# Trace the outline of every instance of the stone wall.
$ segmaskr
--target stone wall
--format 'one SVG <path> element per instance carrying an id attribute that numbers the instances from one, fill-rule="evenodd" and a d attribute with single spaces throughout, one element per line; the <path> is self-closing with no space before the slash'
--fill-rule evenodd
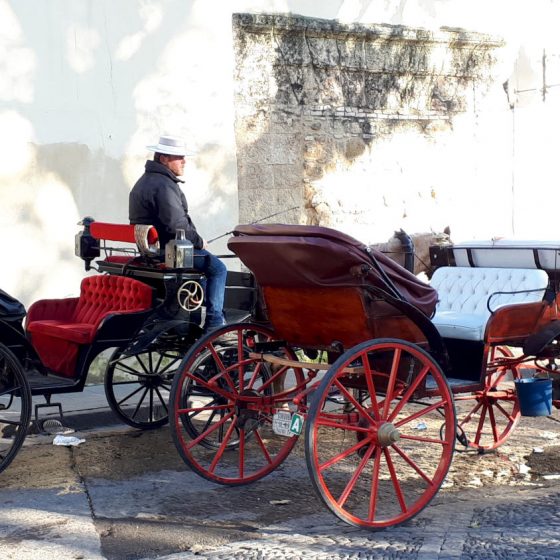
<path id="1" fill-rule="evenodd" d="M 497 101 L 489 93 L 495 90 L 493 70 L 502 42 L 494 37 L 457 29 L 442 29 L 436 32 L 402 26 L 349 24 L 294 16 L 235 14 L 233 20 L 236 62 L 235 79 L 236 133 L 240 222 L 251 222 L 272 213 L 296 207 L 271 221 L 327 225 L 348 232 L 366 242 L 384 240 L 399 226 L 410 232 L 453 227 L 465 209 L 461 198 L 469 205 L 476 176 L 481 174 L 481 147 L 491 141 L 479 124 L 486 108 Z"/>

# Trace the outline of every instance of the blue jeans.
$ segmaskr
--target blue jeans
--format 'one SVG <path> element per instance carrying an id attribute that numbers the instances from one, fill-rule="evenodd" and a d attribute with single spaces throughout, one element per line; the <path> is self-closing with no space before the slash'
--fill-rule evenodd
<path id="1" fill-rule="evenodd" d="M 204 273 L 206 277 L 205 297 L 206 311 L 205 330 L 212 329 L 225 324 L 225 319 L 223 311 L 225 287 L 226 285 L 227 269 L 221 260 L 209 252 L 203 249 L 196 249 L 194 256 L 194 268 Z"/>

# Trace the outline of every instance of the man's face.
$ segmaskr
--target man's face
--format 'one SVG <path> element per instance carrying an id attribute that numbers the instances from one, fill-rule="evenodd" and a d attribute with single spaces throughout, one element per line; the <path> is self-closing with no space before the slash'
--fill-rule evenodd
<path id="1" fill-rule="evenodd" d="M 185 162 L 185 156 L 162 155 L 160 158 L 160 162 L 164 165 L 177 176 L 182 176 L 184 172 Z"/>

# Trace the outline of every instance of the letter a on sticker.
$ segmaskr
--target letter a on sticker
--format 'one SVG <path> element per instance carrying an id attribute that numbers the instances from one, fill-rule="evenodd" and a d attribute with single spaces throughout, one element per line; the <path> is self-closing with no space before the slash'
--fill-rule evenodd
<path id="1" fill-rule="evenodd" d="M 297 413 L 292 415 L 292 417 L 290 427 L 290 433 L 294 435 L 300 435 L 302 431 L 303 427 L 303 416 Z"/>

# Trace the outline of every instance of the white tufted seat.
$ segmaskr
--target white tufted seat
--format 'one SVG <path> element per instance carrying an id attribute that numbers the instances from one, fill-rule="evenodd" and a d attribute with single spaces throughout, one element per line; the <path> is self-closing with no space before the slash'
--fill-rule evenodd
<path id="1" fill-rule="evenodd" d="M 484 268 L 456 267 L 441 267 L 435 271 L 430 283 L 438 292 L 439 300 L 432 320 L 441 335 L 445 337 L 466 340 L 483 341 L 486 325 L 491 314 L 487 307 L 489 297 L 496 292 L 521 292 L 512 294 L 497 294 L 490 299 L 490 307 L 493 311 L 507 304 L 535 302 L 541 301 L 548 283 L 548 275 L 544 270 L 534 269 Z M 527 292 L 523 290 L 540 290 Z"/>

